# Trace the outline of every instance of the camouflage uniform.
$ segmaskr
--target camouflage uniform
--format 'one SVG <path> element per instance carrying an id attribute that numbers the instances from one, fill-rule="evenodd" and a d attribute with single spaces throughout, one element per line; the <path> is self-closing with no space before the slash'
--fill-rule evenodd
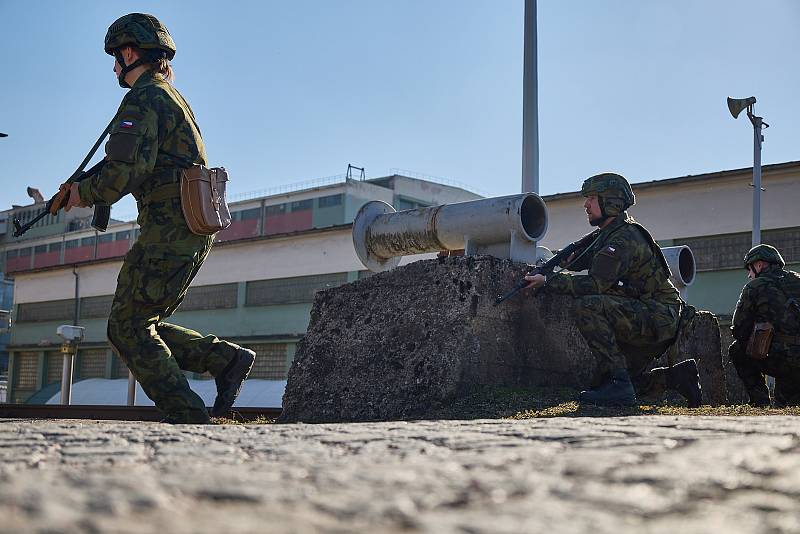
<path id="1" fill-rule="evenodd" d="M 661 354 L 677 332 L 681 303 L 678 291 L 669 280 L 669 271 L 659 249 L 646 230 L 623 212 L 610 224 L 601 230 L 593 244 L 567 268 L 574 271 L 589 270 L 587 275 L 556 273 L 547 279 L 547 290 L 579 297 L 576 306 L 576 321 L 580 331 L 605 373 L 615 369 L 628 368 L 631 376 L 637 376 L 650 364 L 653 358 Z"/>
<path id="2" fill-rule="evenodd" d="M 148 70 L 139 77 L 121 102 L 106 148 L 106 162 L 99 174 L 79 184 L 80 199 L 87 204 L 112 204 L 130 192 L 136 199 L 139 209 L 140 236 L 125 257 L 119 276 L 108 324 L 108 338 L 115 351 L 133 373 L 147 394 L 171 422 L 207 422 L 209 418 L 204 402 L 190 387 L 181 369 L 218 376 L 237 353 L 239 346 L 163 321 L 177 309 L 211 249 L 214 237 L 193 234 L 187 226 L 180 208 L 179 171 L 195 163 L 206 164 L 205 148 L 191 110 L 178 91 L 158 74 Z"/>
<path id="3" fill-rule="evenodd" d="M 651 394 L 666 388 L 674 389 L 686 398 L 689 407 L 697 407 L 703 402 L 695 360 L 687 360 L 669 368 L 659 368 L 647 371 L 652 361 L 666 350 L 676 338 L 682 312 L 682 303 L 677 290 L 669 280 L 670 271 L 663 254 L 647 230 L 627 215 L 626 209 L 635 203 L 635 196 L 626 178 L 614 173 L 601 173 L 585 180 L 581 190 L 583 196 L 598 199 L 587 201 L 587 211 L 592 225 L 601 228 L 592 234 L 594 240 L 566 265 L 565 269 L 576 271 L 588 270 L 588 274 L 578 275 L 559 272 L 548 277 L 544 285 L 547 290 L 577 297 L 576 314 L 577 326 L 599 363 L 598 381 L 595 388 L 580 392 L 579 402 L 612 406 L 633 406 L 637 404 L 636 392 Z"/>
<path id="4" fill-rule="evenodd" d="M 768 404 L 768 395 L 763 374 L 775 377 L 775 405 L 800 405 L 800 307 L 800 274 L 784 269 L 782 257 L 778 263 L 769 265 L 744 286 L 733 316 L 732 329 L 734 340 L 729 349 L 730 358 L 747 389 L 753 404 Z M 771 322 L 775 332 L 768 356 L 763 359 L 754 359 L 746 354 L 746 346 L 755 322 Z"/>

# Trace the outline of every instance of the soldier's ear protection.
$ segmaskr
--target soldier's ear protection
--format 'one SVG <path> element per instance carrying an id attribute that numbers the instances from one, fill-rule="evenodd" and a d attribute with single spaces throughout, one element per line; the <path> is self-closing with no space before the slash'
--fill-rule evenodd
<path id="1" fill-rule="evenodd" d="M 629 206 L 623 199 L 615 197 L 610 197 L 598 196 L 601 213 L 605 218 L 619 216 Z"/>

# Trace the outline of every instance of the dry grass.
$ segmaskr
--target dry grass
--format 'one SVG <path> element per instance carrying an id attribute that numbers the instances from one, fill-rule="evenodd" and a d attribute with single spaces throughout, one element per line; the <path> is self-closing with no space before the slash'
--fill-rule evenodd
<path id="1" fill-rule="evenodd" d="M 268 424 L 274 424 L 277 419 L 258 416 L 257 418 L 249 420 L 239 417 L 234 418 L 216 417 L 211 418 L 212 424 L 219 425 L 245 425 Z"/>
<path id="2" fill-rule="evenodd" d="M 464 420 L 485 418 L 492 419 L 523 419 L 565 417 L 617 417 L 654 415 L 691 416 L 768 416 L 785 415 L 800 416 L 800 407 L 779 408 L 757 408 L 746 405 L 718 406 L 704 406 L 692 409 L 681 405 L 683 401 L 678 396 L 642 402 L 650 402 L 634 407 L 617 408 L 579 405 L 575 400 L 579 392 L 573 389 L 563 388 L 510 388 L 486 387 L 476 389 L 470 394 L 462 397 L 452 404 L 443 407 L 426 417 L 432 419 L 460 419 Z M 252 420 L 237 418 L 213 418 L 212 423 L 224 425 L 274 424 L 276 420 L 262 417 Z"/>
<path id="3" fill-rule="evenodd" d="M 749 416 L 800 415 L 800 407 L 776 408 L 758 408 L 747 405 L 719 406 L 702 406 L 698 408 L 690 408 L 672 405 L 641 405 L 636 407 L 618 408 L 587 406 L 580 406 L 575 400 L 540 409 L 523 410 L 507 417 L 513 419 L 547 418 L 554 417 L 610 417 L 651 415 L 714 416 Z"/>
<path id="4" fill-rule="evenodd" d="M 714 416 L 751 416 L 800 415 L 800 407 L 780 408 L 757 408 L 746 405 L 718 406 L 704 406 L 693 409 L 687 408 L 683 400 L 676 396 L 666 398 L 643 401 L 642 405 L 636 407 L 616 408 L 579 405 L 575 400 L 580 392 L 566 388 L 537 388 L 525 389 L 503 388 L 480 388 L 455 403 L 440 410 L 436 417 L 452 419 L 497 418 L 523 419 L 557 417 L 607 417 L 663 415 Z"/>

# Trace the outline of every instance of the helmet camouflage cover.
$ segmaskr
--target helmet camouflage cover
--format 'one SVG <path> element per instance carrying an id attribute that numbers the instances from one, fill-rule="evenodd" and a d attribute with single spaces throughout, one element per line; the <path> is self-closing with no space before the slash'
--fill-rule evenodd
<path id="1" fill-rule="evenodd" d="M 615 173 L 602 173 L 590 177 L 584 181 L 581 190 L 583 196 L 597 195 L 600 201 L 601 208 L 604 216 L 617 216 L 631 206 L 635 204 L 635 196 L 629 183 L 623 176 Z"/>
<path id="2" fill-rule="evenodd" d="M 764 244 L 760 244 L 750 249 L 744 257 L 744 267 L 747 268 L 755 261 L 762 260 L 768 263 L 777 265 L 781 268 L 785 267 L 785 262 L 778 250 L 773 246 Z"/>
<path id="3" fill-rule="evenodd" d="M 176 51 L 176 47 L 166 27 L 154 16 L 141 13 L 131 13 L 116 20 L 109 28 L 106 34 L 104 48 L 106 53 L 113 56 L 114 50 L 123 46 L 132 44 L 144 50 L 160 50 L 164 51 L 168 60 L 172 60 Z"/>

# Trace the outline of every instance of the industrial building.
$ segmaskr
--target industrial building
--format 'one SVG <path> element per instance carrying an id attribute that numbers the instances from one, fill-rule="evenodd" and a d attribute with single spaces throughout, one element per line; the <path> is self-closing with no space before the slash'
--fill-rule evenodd
<path id="1" fill-rule="evenodd" d="M 370 200 L 385 200 L 399 210 L 480 198 L 466 190 L 406 176 L 395 175 L 369 180 L 350 180 L 307 186 L 290 192 L 259 196 L 230 204 L 235 222 L 217 237 L 218 242 L 172 321 L 242 343 L 258 352 L 252 380 L 284 381 L 298 341 L 305 331 L 315 291 L 349 282 L 367 274 L 353 250 L 350 224 L 361 205 Z M 75 367 L 75 380 L 126 378 L 128 369 L 112 354 L 105 337 L 105 325 L 122 257 L 136 237 L 137 228 L 134 222 L 117 222 L 103 235 L 87 228 L 53 234 L 6 243 L 4 253 L 7 275 L 15 280 L 14 323 L 10 345 L 9 402 L 44 402 L 58 393 L 62 360 L 55 326 L 74 321 L 76 283 L 79 291 L 78 323 L 87 329 Z M 728 320 L 742 286 L 747 280 L 740 261 L 751 243 L 752 169 L 748 168 L 634 183 L 637 203 L 629 212 L 649 229 L 661 246 L 690 245 L 698 262 L 695 283 L 688 289 L 688 302 Z M 763 166 L 762 240 L 779 248 L 792 269 L 800 270 L 800 212 L 795 205 L 800 196 L 800 161 Z M 582 206 L 584 200 L 578 191 L 545 196 L 549 217 L 548 231 L 541 245 L 557 249 L 590 231 Z M 197 381 L 209 376 L 190 376 Z"/>

